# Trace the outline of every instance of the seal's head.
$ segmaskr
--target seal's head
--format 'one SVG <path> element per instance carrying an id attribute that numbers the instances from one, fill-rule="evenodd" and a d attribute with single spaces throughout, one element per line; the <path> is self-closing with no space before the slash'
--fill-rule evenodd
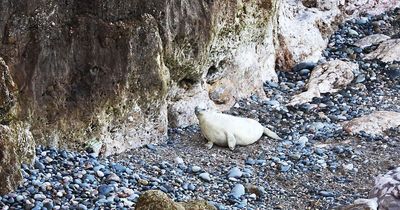
<path id="1" fill-rule="evenodd" d="M 198 106 L 196 106 L 195 109 L 195 115 L 198 116 L 199 116 L 201 112 L 205 111 L 207 109 L 202 108 Z"/>

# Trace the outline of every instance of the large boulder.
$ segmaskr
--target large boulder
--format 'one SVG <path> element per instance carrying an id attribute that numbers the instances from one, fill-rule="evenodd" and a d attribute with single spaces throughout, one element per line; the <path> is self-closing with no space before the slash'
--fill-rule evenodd
<path id="1" fill-rule="evenodd" d="M 307 90 L 306 91 L 296 95 L 294 95 L 288 105 L 292 106 L 309 102 L 311 102 L 313 98 L 317 97 L 321 97 L 321 94 L 326 93 L 332 93 L 336 92 L 350 84 L 354 78 L 353 72 L 357 71 L 359 67 L 356 63 L 342 61 L 340 60 L 332 60 L 318 66 L 313 70 L 311 74 L 308 82 L 306 86 Z"/>
<path id="2" fill-rule="evenodd" d="M 351 134 L 359 134 L 362 132 L 373 136 L 380 135 L 384 135 L 385 131 L 391 128 L 396 128 L 400 126 L 400 113 L 391 111 L 376 111 L 371 114 L 359 117 L 343 123 L 343 129 L 347 132 Z"/>

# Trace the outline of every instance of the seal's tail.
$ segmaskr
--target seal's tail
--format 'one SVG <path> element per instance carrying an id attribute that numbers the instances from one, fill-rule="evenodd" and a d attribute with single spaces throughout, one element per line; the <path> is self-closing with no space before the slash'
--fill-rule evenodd
<path id="1" fill-rule="evenodd" d="M 283 138 L 281 138 L 275 133 L 269 129 L 268 128 L 264 128 L 264 134 L 272 138 L 277 140 L 281 140 Z"/>

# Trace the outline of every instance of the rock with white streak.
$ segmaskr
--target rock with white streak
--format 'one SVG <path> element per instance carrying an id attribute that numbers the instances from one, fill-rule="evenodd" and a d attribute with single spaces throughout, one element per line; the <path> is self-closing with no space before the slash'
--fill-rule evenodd
<path id="1" fill-rule="evenodd" d="M 390 171 L 383 175 L 379 175 L 379 176 L 375 178 L 375 186 L 371 191 L 369 195 L 370 198 L 377 198 L 377 202 L 380 210 L 396 209 L 400 209 L 400 167 L 398 167 Z"/>
<path id="2" fill-rule="evenodd" d="M 369 194 L 369 199 L 358 199 L 354 201 L 354 204 L 338 208 L 344 210 L 391 210 L 400 209 L 400 167 L 398 167 L 390 171 L 385 174 L 381 174 L 375 178 L 375 184 Z"/>
<path id="3" fill-rule="evenodd" d="M 365 59 L 378 59 L 384 62 L 387 62 L 400 61 L 400 39 L 391 39 L 385 41 L 380 44 L 376 50 L 370 53 L 365 56 Z"/>
<path id="4" fill-rule="evenodd" d="M 320 97 L 324 93 L 331 93 L 336 92 L 342 88 L 348 85 L 354 78 L 353 72 L 359 68 L 358 64 L 338 60 L 334 60 L 318 66 L 311 73 L 309 81 L 307 85 L 307 91 L 294 96 L 293 97 L 288 105 L 292 106 L 309 102 L 315 97 Z"/>
<path id="5" fill-rule="evenodd" d="M 354 45 L 363 49 L 372 45 L 378 44 L 389 39 L 390 39 L 390 37 L 386 35 L 382 34 L 372 34 L 374 35 L 370 35 L 358 40 L 354 43 Z"/>
<path id="6" fill-rule="evenodd" d="M 376 111 L 369 115 L 363 116 L 349 121 L 344 123 L 343 128 L 345 131 L 351 134 L 356 134 L 362 131 L 373 136 L 378 135 L 382 135 L 384 131 L 390 128 L 395 128 L 400 126 L 400 112 L 382 111 Z"/>

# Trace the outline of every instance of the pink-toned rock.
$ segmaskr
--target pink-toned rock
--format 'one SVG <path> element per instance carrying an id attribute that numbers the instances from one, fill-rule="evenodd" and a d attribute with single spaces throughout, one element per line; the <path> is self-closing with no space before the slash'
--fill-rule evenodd
<path id="1" fill-rule="evenodd" d="M 354 134 L 359 133 L 362 131 L 372 135 L 378 135 L 383 134 L 384 131 L 390 128 L 394 128 L 400 125 L 400 112 L 382 111 L 377 111 L 369 115 L 353 119 L 343 125 L 343 129 L 350 134 Z"/>
<path id="2" fill-rule="evenodd" d="M 309 81 L 307 85 L 307 91 L 294 96 L 288 105 L 293 106 L 297 104 L 301 104 L 312 101 L 313 97 L 320 97 L 321 93 L 335 92 L 344 87 L 348 85 L 354 78 L 353 71 L 358 69 L 358 65 L 350 62 L 346 62 L 338 60 L 334 60 L 318 66 L 311 73 Z"/>
<path id="3" fill-rule="evenodd" d="M 353 44 L 358 47 L 363 48 L 376 44 L 378 44 L 386 40 L 390 39 L 390 37 L 386 35 L 382 34 L 372 34 L 374 35 L 370 35 L 358 40 Z"/>
<path id="4" fill-rule="evenodd" d="M 377 15 L 382 13 L 393 8 L 400 6 L 400 1 L 396 0 L 348 0 L 350 1 L 346 1 L 345 11 L 347 14 L 358 15 L 363 13 L 367 13 L 373 15 Z"/>
<path id="5" fill-rule="evenodd" d="M 378 59 L 384 62 L 387 62 L 400 61 L 400 39 L 391 39 L 385 41 L 380 44 L 376 50 L 370 53 L 365 56 L 366 59 Z"/>

